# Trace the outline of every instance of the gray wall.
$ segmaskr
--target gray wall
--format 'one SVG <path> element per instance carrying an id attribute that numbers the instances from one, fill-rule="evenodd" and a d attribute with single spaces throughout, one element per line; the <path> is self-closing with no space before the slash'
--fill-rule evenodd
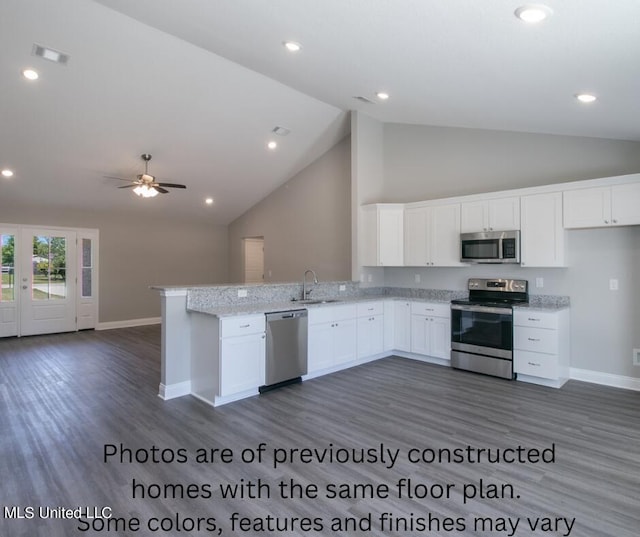
<path id="1" fill-rule="evenodd" d="M 640 172 L 640 143 L 634 142 L 520 133 L 391 124 L 384 125 L 384 191 L 379 201 L 415 201 Z M 640 282 L 633 275 L 640 263 L 640 227 L 568 231 L 567 238 L 568 269 L 533 269 L 507 266 L 434 269 L 384 268 L 384 285 L 464 290 L 468 277 L 508 276 L 529 279 L 532 293 L 569 295 L 571 300 L 572 367 L 640 378 L 640 367 L 632 366 L 632 348 L 640 348 Z M 619 291 L 609 291 L 609 278 L 619 279 Z M 544 277 L 544 288 L 535 289 L 535 277 Z M 365 275 L 378 273 L 380 269 L 363 269 Z M 415 284 L 415 274 L 420 274 L 421 283 Z"/>
<path id="2" fill-rule="evenodd" d="M 242 239 L 246 237 L 264 237 L 265 282 L 289 282 L 301 280 L 305 269 L 310 268 L 316 271 L 318 278 L 324 281 L 335 280 L 349 280 L 351 271 L 351 239 L 349 231 L 351 226 L 350 199 L 350 140 L 349 136 L 229 225 L 229 281 L 234 282 L 243 282 Z"/>
<path id="3" fill-rule="evenodd" d="M 384 124 L 384 187 L 380 201 L 391 202 L 407 202 L 486 192 L 635 173 L 640 172 L 640 143 L 636 142 L 577 137 L 469 129 L 392 124 Z"/>
<path id="4" fill-rule="evenodd" d="M 225 226 L 215 226 L 205 222 L 188 222 L 151 218 L 130 213 L 100 213 L 32 206 L 28 207 L 2 207 L 0 214 L 3 223 L 86 228 L 99 228 L 99 322 L 126 321 L 160 316 L 160 301 L 158 291 L 150 290 L 151 285 L 213 284 L 227 282 L 227 231 Z"/>

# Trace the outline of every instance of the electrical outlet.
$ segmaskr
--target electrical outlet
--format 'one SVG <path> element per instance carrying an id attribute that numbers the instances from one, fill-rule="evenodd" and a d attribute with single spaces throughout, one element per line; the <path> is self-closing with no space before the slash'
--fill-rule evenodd
<path id="1" fill-rule="evenodd" d="M 372 274 L 369 274 L 368 277 L 368 282 L 372 282 L 373 281 L 373 277 Z"/>
<path id="2" fill-rule="evenodd" d="M 613 278 L 609 280 L 609 289 L 613 291 L 615 291 L 619 290 L 619 284 L 618 279 L 613 279 Z"/>
<path id="3" fill-rule="evenodd" d="M 536 280 L 536 288 L 543 288 L 544 286 L 544 279 L 541 277 L 537 277 Z"/>
<path id="4" fill-rule="evenodd" d="M 421 278 L 420 274 L 415 274 L 414 279 L 415 279 L 415 283 L 419 283 L 421 282 Z"/>
<path id="5" fill-rule="evenodd" d="M 633 350 L 633 365 L 636 366 L 640 366 L 640 349 L 636 349 L 638 348 L 634 349 Z"/>
<path id="6" fill-rule="evenodd" d="M 241 298 L 247 297 L 248 293 L 246 289 L 239 289 L 237 295 L 238 293 L 238 297 Z"/>
<path id="7" fill-rule="evenodd" d="M 339 291 L 346 291 L 346 286 L 345 284 L 341 284 L 340 286 L 339 284 Z"/>

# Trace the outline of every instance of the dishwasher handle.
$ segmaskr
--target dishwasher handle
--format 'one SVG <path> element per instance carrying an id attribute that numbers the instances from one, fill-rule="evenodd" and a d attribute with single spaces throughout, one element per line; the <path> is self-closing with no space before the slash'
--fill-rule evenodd
<path id="1" fill-rule="evenodd" d="M 306 309 L 298 310 L 280 312 L 268 313 L 266 315 L 266 321 L 268 322 L 287 319 L 307 317 L 308 313 Z"/>

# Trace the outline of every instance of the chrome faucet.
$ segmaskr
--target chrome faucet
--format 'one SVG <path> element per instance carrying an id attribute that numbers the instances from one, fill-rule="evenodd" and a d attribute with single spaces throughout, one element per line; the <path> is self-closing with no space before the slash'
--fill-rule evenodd
<path id="1" fill-rule="evenodd" d="M 309 269 L 307 269 L 304 274 L 303 279 L 303 285 L 302 300 L 306 300 L 311 292 L 311 290 L 307 290 L 306 287 L 306 279 L 307 273 L 311 273 L 313 276 L 313 282 L 314 284 L 318 284 L 318 280 L 316 274 L 313 270 Z"/>

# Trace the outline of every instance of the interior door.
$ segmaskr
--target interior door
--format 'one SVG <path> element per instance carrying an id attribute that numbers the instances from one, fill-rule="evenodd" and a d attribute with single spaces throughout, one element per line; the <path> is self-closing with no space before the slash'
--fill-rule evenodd
<path id="1" fill-rule="evenodd" d="M 72 331 L 76 330 L 76 274 L 77 270 L 76 255 L 76 232 L 72 230 L 37 228 L 22 228 L 21 233 L 22 246 L 20 256 L 21 260 L 20 283 L 20 335 L 29 335 Z"/>
<path id="2" fill-rule="evenodd" d="M 245 283 L 264 283 L 264 239 L 260 237 L 243 239 L 244 247 L 244 265 L 245 269 L 244 280 Z"/>
<path id="3" fill-rule="evenodd" d="M 16 243 L 17 228 L 4 226 L 0 226 L 0 246 L 1 250 L 0 267 L 1 271 L 0 284 L 0 337 L 15 336 L 18 332 L 18 290 L 17 279 L 18 275 Z"/>

